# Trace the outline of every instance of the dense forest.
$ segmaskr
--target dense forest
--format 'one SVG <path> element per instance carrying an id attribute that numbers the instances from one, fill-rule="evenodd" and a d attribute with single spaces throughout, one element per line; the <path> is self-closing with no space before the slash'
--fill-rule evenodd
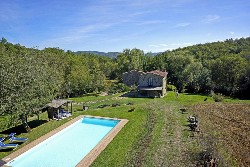
<path id="1" fill-rule="evenodd" d="M 228 96 L 232 96 L 240 98 L 250 98 L 250 37 L 232 40 L 231 39 L 221 42 L 208 43 L 196 45 L 165 52 L 154 56 L 150 53 L 145 53 L 139 49 L 125 49 L 115 58 L 111 58 L 104 56 L 96 55 L 89 53 L 76 53 L 69 51 L 65 51 L 59 48 L 46 48 L 42 50 L 35 48 L 27 48 L 18 44 L 9 43 L 4 37 L 0 41 L 0 115 L 10 115 L 11 122 L 18 120 L 21 114 L 28 114 L 33 112 L 42 107 L 53 98 L 59 98 L 72 97 L 94 92 L 109 92 L 115 88 L 126 90 L 125 86 L 119 83 L 115 83 L 110 80 L 116 80 L 121 81 L 121 77 L 122 73 L 132 70 L 140 70 L 144 71 L 159 70 L 166 70 L 168 73 L 168 84 L 175 85 L 180 92 L 203 93 L 208 93 L 212 91 Z"/>

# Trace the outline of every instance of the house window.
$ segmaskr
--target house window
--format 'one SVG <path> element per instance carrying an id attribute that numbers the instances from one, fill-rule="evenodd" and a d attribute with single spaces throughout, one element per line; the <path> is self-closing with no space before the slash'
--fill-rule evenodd
<path id="1" fill-rule="evenodd" d="M 153 78 L 149 78 L 148 81 L 148 86 L 153 86 Z"/>

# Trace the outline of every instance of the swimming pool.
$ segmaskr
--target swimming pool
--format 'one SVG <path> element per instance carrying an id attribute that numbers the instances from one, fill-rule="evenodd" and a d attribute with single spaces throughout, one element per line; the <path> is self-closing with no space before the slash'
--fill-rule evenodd
<path id="1" fill-rule="evenodd" d="M 6 164 L 7 166 L 20 167 L 25 167 L 29 166 L 36 167 L 58 167 L 56 166 L 65 167 L 72 167 L 77 165 L 97 144 L 118 124 L 120 120 L 97 118 L 89 117 L 85 117 L 72 124 L 58 133 L 52 136 L 39 144 L 26 152 L 15 158 Z"/>

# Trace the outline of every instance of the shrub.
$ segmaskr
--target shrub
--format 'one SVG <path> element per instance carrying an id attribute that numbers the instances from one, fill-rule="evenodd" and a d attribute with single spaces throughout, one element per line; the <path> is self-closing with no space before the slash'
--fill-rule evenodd
<path id="1" fill-rule="evenodd" d="M 213 94 L 213 96 L 212 96 L 215 102 L 222 102 L 224 100 L 224 96 L 223 95 L 219 93 L 220 94 Z"/>
<path id="2" fill-rule="evenodd" d="M 115 107 L 120 106 L 120 103 L 114 103 L 110 106 Z"/>
<path id="3" fill-rule="evenodd" d="M 172 91 L 176 90 L 176 87 L 173 85 L 169 85 L 171 84 L 167 85 L 167 91 Z"/>
<path id="4" fill-rule="evenodd" d="M 134 103 L 129 102 L 125 105 L 134 105 Z"/>
<path id="5" fill-rule="evenodd" d="M 130 91 L 130 88 L 124 84 L 123 83 L 119 83 L 117 84 L 112 84 L 112 85 L 109 91 L 108 92 L 109 94 L 113 94 L 117 93 L 126 92 Z"/>
<path id="6" fill-rule="evenodd" d="M 109 106 L 111 106 L 107 104 L 103 104 L 101 105 L 100 105 L 96 108 L 104 108 Z"/>

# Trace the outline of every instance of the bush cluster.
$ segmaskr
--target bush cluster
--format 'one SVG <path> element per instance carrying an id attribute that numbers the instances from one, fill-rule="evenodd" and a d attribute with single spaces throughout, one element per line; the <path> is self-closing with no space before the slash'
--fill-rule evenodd
<path id="1" fill-rule="evenodd" d="M 176 90 L 176 87 L 173 85 L 169 85 L 171 84 L 167 85 L 167 91 L 172 91 Z"/>
<path id="2" fill-rule="evenodd" d="M 215 102 L 223 102 L 224 98 L 224 96 L 223 95 L 219 93 L 220 94 L 213 94 L 213 96 L 212 96 Z"/>
<path id="3" fill-rule="evenodd" d="M 130 87 L 129 87 L 122 83 L 117 83 L 119 84 L 112 84 L 112 85 L 109 90 L 108 93 L 111 94 L 119 93 L 123 92 L 127 92 L 131 90 Z"/>

